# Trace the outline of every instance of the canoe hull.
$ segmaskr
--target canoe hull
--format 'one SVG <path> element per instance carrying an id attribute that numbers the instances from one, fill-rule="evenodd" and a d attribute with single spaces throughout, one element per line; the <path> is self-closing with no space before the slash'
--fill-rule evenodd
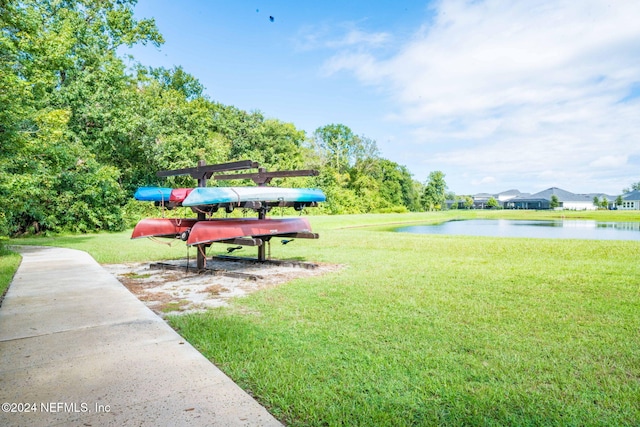
<path id="1" fill-rule="evenodd" d="M 176 219 L 172 218 L 147 218 L 138 222 L 133 231 L 131 238 L 133 239 L 147 237 L 179 237 L 186 232 L 188 233 L 191 229 L 198 221 L 197 219 L 189 218 Z"/>
<path id="2" fill-rule="evenodd" d="M 311 233 L 311 228 L 306 218 L 289 218 L 285 219 L 231 219 L 208 221 L 200 221 L 192 227 L 187 242 L 188 245 L 208 244 L 214 242 L 246 237 L 257 237 L 276 236 L 297 233 Z"/>

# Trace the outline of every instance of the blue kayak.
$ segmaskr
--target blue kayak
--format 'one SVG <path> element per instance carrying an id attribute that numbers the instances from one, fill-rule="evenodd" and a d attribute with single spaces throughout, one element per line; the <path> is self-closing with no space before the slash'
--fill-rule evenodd
<path id="1" fill-rule="evenodd" d="M 304 203 L 323 202 L 327 199 L 321 189 L 300 188 L 258 187 L 200 187 L 194 189 L 183 201 L 183 206 L 215 205 L 218 204 L 238 204 L 246 202 L 283 202 Z"/>
<path id="2" fill-rule="evenodd" d="M 139 187 L 134 195 L 134 199 L 141 201 L 166 202 L 182 202 L 192 190 L 191 188 L 176 188 L 154 187 Z"/>
<path id="3" fill-rule="evenodd" d="M 143 201 L 164 202 L 170 202 L 172 188 L 158 187 L 141 187 L 136 190 L 134 196 L 135 200 Z"/>

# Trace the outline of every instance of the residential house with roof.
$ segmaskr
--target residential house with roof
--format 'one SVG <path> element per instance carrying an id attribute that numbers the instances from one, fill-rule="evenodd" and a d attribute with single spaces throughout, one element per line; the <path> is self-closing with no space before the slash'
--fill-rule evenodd
<path id="1" fill-rule="evenodd" d="M 635 191 L 622 196 L 624 201 L 622 206 L 616 206 L 616 201 L 619 196 L 609 195 L 602 193 L 576 194 L 556 187 L 552 187 L 534 194 L 524 193 L 514 189 L 495 194 L 485 193 L 479 193 L 472 196 L 473 200 L 473 209 L 484 209 L 489 208 L 488 201 L 493 197 L 504 209 L 532 209 L 536 210 L 545 209 L 551 209 L 552 199 L 554 195 L 557 199 L 559 205 L 554 209 L 565 210 L 595 210 L 601 207 L 594 204 L 596 196 L 600 203 L 606 199 L 608 209 L 640 209 L 640 191 Z M 459 200 L 449 200 L 447 203 L 447 209 L 452 208 L 455 204 L 459 209 L 464 208 L 464 202 Z"/>
<path id="2" fill-rule="evenodd" d="M 500 206 L 504 206 L 505 202 L 506 202 L 516 197 L 523 195 L 520 191 L 515 189 L 512 189 L 495 194 L 485 193 L 478 193 L 472 196 L 474 202 L 473 207 L 475 209 L 484 209 L 489 208 L 488 203 L 491 198 L 496 200 Z"/>
<path id="3" fill-rule="evenodd" d="M 622 205 L 618 206 L 618 209 L 625 210 L 640 210 L 640 190 L 636 190 L 629 193 L 624 194 L 622 197 Z"/>
<path id="4" fill-rule="evenodd" d="M 592 201 L 593 200 L 597 197 L 601 204 L 605 199 L 607 201 L 607 205 L 606 207 L 611 210 L 616 209 L 617 209 L 616 204 L 616 200 L 618 196 L 615 196 L 602 193 L 589 193 L 587 196 L 591 197 Z"/>
<path id="5" fill-rule="evenodd" d="M 473 200 L 473 209 L 484 209 L 488 207 L 487 204 L 490 198 L 494 197 L 492 194 L 488 193 L 478 193 L 472 196 Z"/>
<path id="6" fill-rule="evenodd" d="M 510 209 L 551 209 L 551 202 L 554 195 L 558 199 L 558 209 L 573 210 L 593 210 L 597 209 L 593 202 L 593 197 L 586 194 L 575 194 L 556 187 L 553 187 L 531 195 L 522 195 L 511 199 L 505 203 L 505 208 Z"/>
<path id="7" fill-rule="evenodd" d="M 512 189 L 510 190 L 504 191 L 494 196 L 498 202 L 499 202 L 503 204 L 508 201 L 517 197 L 525 195 L 529 195 L 528 194 L 522 193 L 518 190 L 516 189 Z"/>

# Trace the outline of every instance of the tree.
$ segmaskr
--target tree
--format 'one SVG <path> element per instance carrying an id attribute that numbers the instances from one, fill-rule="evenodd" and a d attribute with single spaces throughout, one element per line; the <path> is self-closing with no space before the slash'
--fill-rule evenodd
<path id="1" fill-rule="evenodd" d="M 622 195 L 618 195 L 616 199 L 615 204 L 618 208 L 619 207 L 624 203 Z"/>
<path id="2" fill-rule="evenodd" d="M 553 194 L 551 197 L 550 203 L 550 207 L 551 209 L 555 209 L 559 207 L 560 204 L 557 195 Z"/>
<path id="3" fill-rule="evenodd" d="M 446 193 L 445 198 L 446 201 L 452 201 L 450 208 L 451 209 L 458 209 L 458 205 L 460 200 L 460 198 L 452 191 Z"/>
<path id="4" fill-rule="evenodd" d="M 425 186 L 422 196 L 422 205 L 425 210 L 429 211 L 441 208 L 443 203 L 445 200 L 447 186 L 444 179 L 445 175 L 442 171 L 434 171 L 429 174 L 429 179 Z"/>
<path id="5" fill-rule="evenodd" d="M 472 197 L 468 195 L 462 197 L 464 202 L 463 205 L 466 209 L 471 209 L 474 205 L 474 201 Z"/>
<path id="6" fill-rule="evenodd" d="M 123 224 L 120 208 L 123 198 L 119 182 L 120 170 L 101 164 L 91 150 L 95 129 L 105 123 L 93 120 L 94 116 L 88 116 L 87 96 L 110 88 L 115 88 L 100 100 L 110 106 L 122 98 L 113 96 L 121 88 L 127 88 L 124 67 L 116 52 L 119 46 L 150 42 L 160 44 L 162 39 L 152 20 L 137 20 L 133 18 L 134 0 L 76 1 L 27 0 L 19 2 L 0 1 L 0 208 L 4 218 L 0 232 L 13 234 L 27 231 L 119 229 Z M 83 125 L 85 130 L 84 135 L 76 133 Z"/>
<path id="7" fill-rule="evenodd" d="M 175 90 L 183 94 L 187 100 L 192 100 L 201 97 L 204 89 L 204 86 L 193 76 L 185 72 L 181 66 L 175 66 L 172 70 L 168 70 L 162 67 L 156 68 L 149 67 L 148 72 L 153 77 L 162 84 L 163 88 Z"/>
<path id="8" fill-rule="evenodd" d="M 490 197 L 488 201 L 487 202 L 487 207 L 494 209 L 495 209 L 499 208 L 499 204 L 495 197 Z"/>
<path id="9" fill-rule="evenodd" d="M 360 139 L 354 134 L 350 128 L 342 124 L 332 124 L 316 129 L 313 136 L 316 147 L 326 153 L 329 162 L 338 172 L 343 171 L 355 161 L 355 155 L 360 147 L 361 143 Z"/>
<path id="10" fill-rule="evenodd" d="M 600 203 L 600 207 L 604 209 L 608 209 L 609 205 L 609 202 L 606 196 L 603 196 L 603 197 Z"/>
<path id="11" fill-rule="evenodd" d="M 249 158 L 269 169 L 320 169 L 320 175 L 297 180 L 296 184 L 319 186 L 325 190 L 329 200 L 320 208 L 332 213 L 421 210 L 422 199 L 429 200 L 429 209 L 442 206 L 443 174 L 427 188 L 413 179 L 407 168 L 381 157 L 375 140 L 356 134 L 344 124 L 333 124 L 318 128 L 311 138 L 292 124 L 266 118 L 258 111 L 249 112 L 211 101 L 203 94 L 203 85 L 179 66 L 170 69 L 146 67 L 139 64 L 130 72 L 118 54 L 119 47 L 139 43 L 160 45 L 163 41 L 153 20 L 134 19 L 132 0 L 0 0 L 0 233 L 115 230 L 123 226 L 124 216 L 135 210 L 135 202 L 123 209 L 136 187 L 146 185 L 193 186 L 191 177 L 157 178 L 157 170 L 190 167 L 202 158 L 209 164 Z M 274 184 L 286 185 L 284 180 L 274 180 Z"/>
<path id="12" fill-rule="evenodd" d="M 600 206 L 600 200 L 598 196 L 594 196 L 593 201 L 593 205 L 597 207 L 598 209 Z"/>

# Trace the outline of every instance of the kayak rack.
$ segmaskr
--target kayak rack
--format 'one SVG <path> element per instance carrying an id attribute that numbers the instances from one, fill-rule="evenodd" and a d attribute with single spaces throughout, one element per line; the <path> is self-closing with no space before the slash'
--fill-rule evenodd
<path id="1" fill-rule="evenodd" d="M 197 274 L 219 276 L 256 281 L 266 278 L 264 276 L 255 274 L 237 272 L 206 267 L 205 268 L 197 270 Z M 195 272 L 196 268 L 190 267 L 187 262 L 183 265 L 179 265 L 159 262 L 157 263 L 153 263 L 149 265 L 149 269 L 171 270 L 175 271 L 184 270 L 187 272 L 191 269 Z"/>
<path id="2" fill-rule="evenodd" d="M 264 261 L 258 261 L 252 258 L 239 257 L 226 255 L 217 255 L 212 257 L 212 260 L 230 261 L 250 264 L 254 264 L 257 262 L 264 264 L 282 267 L 294 267 L 312 270 L 317 268 L 318 264 L 307 262 L 288 260 L 277 260 L 271 259 Z"/>
<path id="3" fill-rule="evenodd" d="M 150 269 L 168 270 L 177 271 L 183 270 L 186 272 L 192 271 L 198 274 L 220 276 L 255 281 L 266 279 L 263 275 L 233 271 L 217 268 L 207 267 L 200 269 L 190 264 L 188 259 L 181 263 L 156 262 L 149 265 Z M 312 270 L 317 268 L 318 264 L 293 260 L 277 260 L 271 259 L 264 261 L 258 261 L 258 259 L 233 256 L 221 255 L 216 255 L 210 258 L 213 261 L 223 261 L 253 265 L 257 264 L 280 267 L 291 267 Z"/>
<path id="4" fill-rule="evenodd" d="M 245 160 L 220 164 L 209 165 L 203 160 L 199 160 L 196 167 L 161 171 L 157 172 L 158 177 L 182 176 L 188 175 L 197 180 L 199 187 L 206 187 L 207 179 L 224 180 L 251 179 L 257 186 L 265 186 L 274 178 L 313 176 L 319 176 L 319 170 L 300 170 L 278 171 L 269 172 L 258 163 L 251 160 Z M 299 211 L 308 206 L 317 206 L 317 203 L 304 204 L 274 203 L 267 203 L 253 202 L 245 207 L 256 211 L 260 220 L 266 219 L 266 214 L 273 206 L 292 207 Z M 249 246 L 257 246 L 258 250 L 257 262 L 269 262 L 266 252 L 267 246 L 263 244 L 262 240 L 269 242 L 268 238 L 233 239 L 233 242 L 221 242 Z M 211 244 L 198 244 L 197 249 L 197 271 L 204 271 L 206 266 L 205 257 L 206 248 Z M 295 235 L 283 235 L 278 237 L 312 238 L 317 239 L 319 235 L 312 233 L 295 233 Z M 207 211 L 199 210 L 194 210 L 197 214 L 197 220 L 202 221 L 206 220 Z M 226 173 L 226 172 L 247 170 L 256 168 L 259 172 L 247 173 Z M 232 207 L 224 206 L 228 210 Z"/>

